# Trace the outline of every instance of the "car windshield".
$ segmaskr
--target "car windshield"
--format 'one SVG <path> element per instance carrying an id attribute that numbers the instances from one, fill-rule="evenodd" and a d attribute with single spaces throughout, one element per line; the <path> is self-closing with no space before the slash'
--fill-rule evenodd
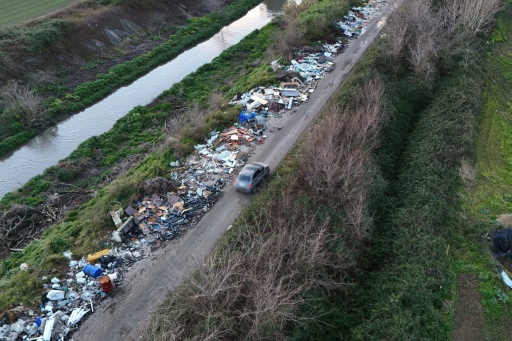
<path id="1" fill-rule="evenodd" d="M 250 182 L 251 180 L 251 175 L 249 174 L 240 174 L 238 178 L 240 180 L 238 181 L 246 182 Z"/>

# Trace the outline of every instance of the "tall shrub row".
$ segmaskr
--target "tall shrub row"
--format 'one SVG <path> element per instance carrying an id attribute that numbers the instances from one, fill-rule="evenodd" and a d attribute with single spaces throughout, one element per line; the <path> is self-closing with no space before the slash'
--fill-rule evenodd
<path id="1" fill-rule="evenodd" d="M 368 294 L 372 302 L 368 308 L 369 315 L 355 330 L 354 335 L 361 340 L 411 339 L 445 340 L 450 338 L 451 312 L 449 303 L 452 293 L 453 274 L 450 272 L 447 239 L 451 232 L 446 229 L 448 219 L 456 213 L 459 206 L 457 192 L 460 185 L 460 163 L 463 157 L 471 157 L 474 144 L 478 116 L 481 110 L 482 74 L 481 59 L 484 53 L 481 46 L 474 44 L 467 47 L 461 57 L 465 60 L 464 66 L 460 66 L 442 82 L 431 103 L 421 114 L 417 124 L 411 134 L 401 164 L 399 176 L 391 185 L 395 194 L 388 215 L 375 228 L 384 232 L 380 233 L 381 239 L 375 241 L 379 251 L 374 254 L 382 263 Z"/>

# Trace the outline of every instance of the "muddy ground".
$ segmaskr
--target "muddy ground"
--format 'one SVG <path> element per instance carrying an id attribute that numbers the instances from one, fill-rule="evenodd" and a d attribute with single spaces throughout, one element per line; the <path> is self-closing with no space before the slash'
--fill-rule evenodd
<path id="1" fill-rule="evenodd" d="M 481 299 L 479 287 L 479 280 L 477 274 L 460 274 L 457 278 L 457 301 L 455 307 L 455 324 L 452 335 L 452 340 L 457 341 L 476 341 L 483 340 L 483 332 L 484 322 L 483 309 L 481 305 Z"/>

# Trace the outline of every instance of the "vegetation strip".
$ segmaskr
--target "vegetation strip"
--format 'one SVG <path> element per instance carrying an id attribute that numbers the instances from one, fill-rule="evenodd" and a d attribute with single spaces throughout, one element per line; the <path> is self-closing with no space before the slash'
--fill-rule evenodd
<path id="1" fill-rule="evenodd" d="M 465 187 L 461 192 L 463 213 L 460 218 L 454 221 L 453 226 L 457 231 L 450 240 L 453 252 L 452 267 L 458 276 L 472 276 L 480 294 L 484 317 L 484 328 L 480 331 L 482 338 L 496 340 L 509 340 L 511 336 L 508 326 L 510 322 L 511 302 L 510 292 L 497 272 L 495 260 L 491 257 L 485 235 L 489 232 L 504 226 L 497 224 L 496 218 L 503 214 L 510 214 L 512 210 L 512 202 L 511 198 L 512 182 L 509 169 L 509 162 L 512 151 L 509 140 L 512 135 L 510 127 L 510 106 L 511 98 L 510 77 L 512 70 L 512 61 L 510 53 L 512 34 L 512 1 L 505 1 L 495 29 L 489 41 L 492 47 L 486 58 L 485 97 L 476 151 L 476 160 L 466 160 L 461 170 L 465 181 Z"/>

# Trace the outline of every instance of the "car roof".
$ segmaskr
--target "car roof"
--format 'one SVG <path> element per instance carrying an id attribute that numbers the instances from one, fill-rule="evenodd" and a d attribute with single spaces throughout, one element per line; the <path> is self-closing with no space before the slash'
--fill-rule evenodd
<path id="1" fill-rule="evenodd" d="M 241 170 L 240 175 L 250 175 L 254 174 L 254 172 L 261 166 L 252 164 L 248 164 Z"/>

